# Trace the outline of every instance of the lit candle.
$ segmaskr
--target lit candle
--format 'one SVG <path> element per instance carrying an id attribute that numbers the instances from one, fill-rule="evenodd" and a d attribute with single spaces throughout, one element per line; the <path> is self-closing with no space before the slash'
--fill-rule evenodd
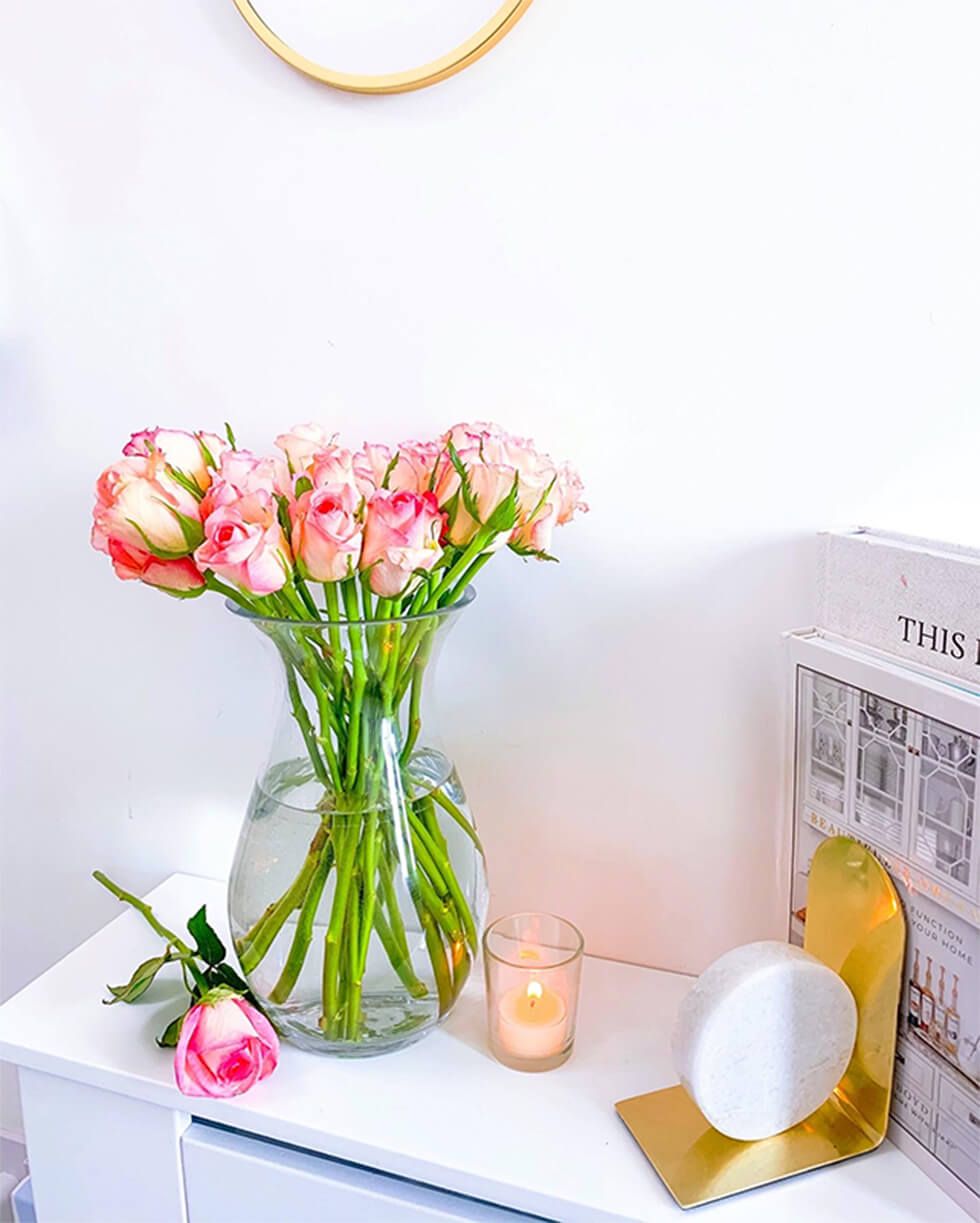
<path id="1" fill-rule="evenodd" d="M 513 1057 L 523 1060 L 546 1059 L 561 1052 L 565 1043 L 567 1011 L 565 1003 L 559 994 L 533 979 L 524 986 L 515 987 L 501 996 L 497 1018 L 497 1036 L 501 1047 Z"/>
<path id="2" fill-rule="evenodd" d="M 532 1072 L 552 1070 L 563 1064 L 572 1053 L 584 945 L 581 934 L 569 923 L 553 915 L 529 912 L 499 919 L 490 926 L 483 937 L 489 1048 L 495 1058 L 510 1069 Z"/>

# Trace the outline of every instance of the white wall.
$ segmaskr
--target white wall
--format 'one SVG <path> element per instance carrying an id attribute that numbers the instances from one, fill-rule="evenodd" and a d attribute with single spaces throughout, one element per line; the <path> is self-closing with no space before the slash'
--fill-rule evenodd
<path id="1" fill-rule="evenodd" d="M 114 906 L 87 876 L 98 865 L 140 890 L 175 870 L 224 873 L 267 728 L 258 645 L 217 606 L 183 605 L 118 582 L 86 543 L 92 480 L 136 426 L 213 426 L 230 417 L 248 445 L 263 446 L 281 426 L 329 412 L 351 441 L 433 431 L 459 417 L 493 415 L 580 462 L 595 512 L 559 539 L 563 565 L 527 567 L 507 556 L 493 566 L 446 659 L 458 758 L 490 849 L 496 908 L 551 907 L 579 921 L 594 952 L 695 971 L 728 945 L 782 930 L 775 884 L 781 669 L 778 631 L 812 617 L 811 535 L 819 526 L 857 520 L 967 540 L 977 538 L 980 358 L 980 98 L 975 4 L 686 0 L 658 4 L 539 0 L 514 32 L 475 68 L 427 92 L 379 100 L 338 95 L 291 72 L 253 38 L 228 0 L 162 5 L 56 1 L 11 8 L 0 48 L 0 334 L 5 422 L 3 569 L 6 731 L 3 816 L 3 989 L 12 992 L 110 917 Z"/>

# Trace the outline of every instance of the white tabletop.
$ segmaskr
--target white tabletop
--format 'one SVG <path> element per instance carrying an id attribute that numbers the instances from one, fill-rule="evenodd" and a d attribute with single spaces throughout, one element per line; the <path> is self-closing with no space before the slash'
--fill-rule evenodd
<path id="1" fill-rule="evenodd" d="M 62 1076 L 281 1141 L 567 1223 L 663 1223 L 683 1217 L 612 1108 L 616 1100 L 675 1083 L 667 1040 L 678 1003 L 691 984 L 688 977 L 591 958 L 585 961 L 577 1049 L 565 1067 L 535 1076 L 511 1071 L 497 1064 L 487 1052 L 481 982 L 473 981 L 445 1026 L 407 1050 L 373 1059 L 341 1060 L 307 1054 L 284 1045 L 280 1064 L 273 1076 L 240 1098 L 216 1101 L 184 1098 L 172 1083 L 172 1052 L 156 1048 L 153 1038 L 176 1012 L 177 985 L 159 979 L 136 1005 L 101 1006 L 105 982 L 123 982 L 138 962 L 154 953 L 159 941 L 137 914 L 128 910 L 0 1008 L 0 1055 L 20 1065 Z M 968 1217 L 898 1150 L 886 1142 L 878 1152 L 700 1209 L 694 1217 L 724 1223 L 814 1223 L 827 1220 L 920 1223 L 960 1223 Z M 162 922 L 178 929 L 202 902 L 217 930 L 226 934 L 223 884 L 178 874 L 148 896 Z"/>

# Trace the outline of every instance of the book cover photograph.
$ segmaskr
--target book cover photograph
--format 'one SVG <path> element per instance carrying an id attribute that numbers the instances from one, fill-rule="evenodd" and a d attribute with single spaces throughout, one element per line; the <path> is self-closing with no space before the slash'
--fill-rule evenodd
<path id="1" fill-rule="evenodd" d="M 943 702 L 939 684 L 910 674 L 872 658 L 859 662 L 828 646 L 824 656 L 794 667 L 795 724 L 793 839 L 790 938 L 802 944 L 809 866 L 816 848 L 829 835 L 848 834 L 867 845 L 891 873 L 905 909 L 908 932 L 891 1121 L 951 1177 L 961 1203 L 980 1196 L 980 849 L 977 822 L 980 697 L 970 718 L 970 695 L 959 687 L 951 710 L 963 725 L 935 716 L 933 709 Z M 897 687 L 909 695 L 895 699 Z"/>

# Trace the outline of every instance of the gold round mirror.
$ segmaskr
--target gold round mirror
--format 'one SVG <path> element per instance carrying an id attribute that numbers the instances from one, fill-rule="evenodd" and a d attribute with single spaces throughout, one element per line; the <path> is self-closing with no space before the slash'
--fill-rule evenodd
<path id="1" fill-rule="evenodd" d="M 377 94 L 403 92 L 429 86 L 463 69 L 488 51 L 510 30 L 531 4 L 532 0 L 431 0 L 325 0 L 234 0 L 236 6 L 255 34 L 285 62 L 314 79 L 346 91 Z"/>

